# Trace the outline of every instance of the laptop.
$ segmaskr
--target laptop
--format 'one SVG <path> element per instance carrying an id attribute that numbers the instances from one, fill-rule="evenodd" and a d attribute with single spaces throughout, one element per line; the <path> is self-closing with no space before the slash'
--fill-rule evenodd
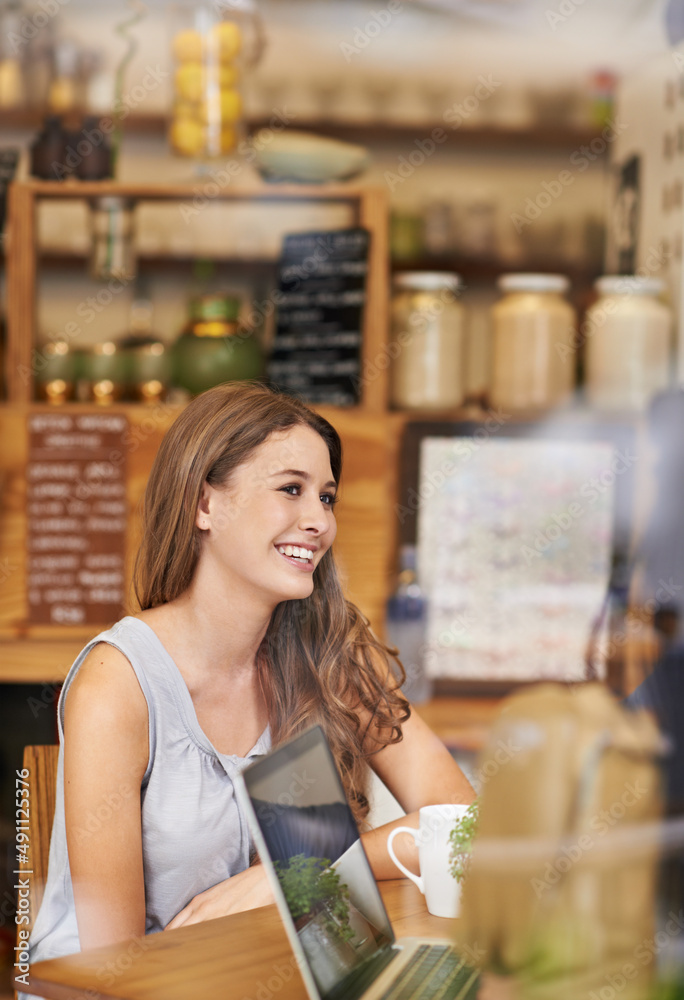
<path id="1" fill-rule="evenodd" d="M 328 744 L 321 728 L 317 725 L 247 766 L 236 779 L 236 790 L 245 810 L 303 979 L 311 1000 L 412 1000 L 475 1000 L 479 984 L 477 971 L 462 961 L 448 942 L 414 938 L 396 939 L 373 875 Z"/>

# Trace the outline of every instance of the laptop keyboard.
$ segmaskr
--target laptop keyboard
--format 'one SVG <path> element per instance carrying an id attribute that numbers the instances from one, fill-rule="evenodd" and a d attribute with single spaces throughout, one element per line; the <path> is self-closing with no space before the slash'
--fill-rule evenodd
<path id="1" fill-rule="evenodd" d="M 473 1000 L 476 996 L 479 976 L 477 971 L 466 965 L 449 945 L 426 945 L 419 946 L 415 954 L 382 995 L 380 1000 L 439 1000 Z"/>

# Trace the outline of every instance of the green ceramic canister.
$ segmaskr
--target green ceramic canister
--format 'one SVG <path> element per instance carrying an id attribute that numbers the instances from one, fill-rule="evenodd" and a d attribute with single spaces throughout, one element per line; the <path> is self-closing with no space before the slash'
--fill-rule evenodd
<path id="1" fill-rule="evenodd" d="M 260 378 L 263 373 L 263 358 L 259 345 L 251 332 L 240 328 L 238 322 L 240 299 L 223 295 L 205 295 L 191 300 L 189 322 L 174 345 L 172 351 L 173 382 L 177 386 L 184 388 L 194 395 L 227 381 Z"/>
<path id="2" fill-rule="evenodd" d="M 140 336 L 133 334 L 121 341 L 120 346 L 125 356 L 127 395 L 138 402 L 153 403 L 164 399 L 171 379 L 171 355 L 164 343 L 154 336 Z"/>
<path id="3" fill-rule="evenodd" d="M 101 405 L 106 405 L 116 402 L 123 396 L 126 383 L 126 363 L 124 355 L 118 344 L 112 341 L 107 341 L 93 346 L 84 355 L 82 362 L 82 373 L 89 386 L 89 396 L 91 400 Z"/>

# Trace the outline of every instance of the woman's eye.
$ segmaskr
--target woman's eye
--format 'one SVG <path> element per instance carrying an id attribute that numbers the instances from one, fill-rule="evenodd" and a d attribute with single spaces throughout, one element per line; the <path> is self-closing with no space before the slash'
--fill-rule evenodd
<path id="1" fill-rule="evenodd" d="M 302 492 L 302 486 L 299 484 L 288 484 L 279 488 L 279 491 L 285 493 L 290 496 L 301 496 Z M 324 493 L 319 495 L 319 498 L 322 503 L 327 506 L 332 507 L 337 503 L 338 498 L 335 494 L 329 493 Z"/>

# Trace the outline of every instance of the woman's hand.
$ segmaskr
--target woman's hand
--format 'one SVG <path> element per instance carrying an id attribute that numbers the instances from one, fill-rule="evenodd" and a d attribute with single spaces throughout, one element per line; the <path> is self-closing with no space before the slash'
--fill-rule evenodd
<path id="1" fill-rule="evenodd" d="M 475 797 L 475 792 L 447 749 L 414 710 L 410 718 L 402 727 L 403 737 L 399 743 L 388 745 L 370 757 L 369 764 L 408 814 L 404 817 L 363 834 L 362 840 L 376 880 L 399 878 L 399 873 L 387 850 L 387 837 L 394 826 L 419 827 L 419 811 L 422 806 L 446 803 L 470 804 Z M 396 837 L 395 849 L 403 864 L 416 874 L 419 870 L 418 846 L 408 834 Z"/>
<path id="2" fill-rule="evenodd" d="M 195 896 L 188 905 L 171 920 L 165 929 L 172 929 L 274 903 L 274 898 L 262 865 L 257 864 Z"/>

